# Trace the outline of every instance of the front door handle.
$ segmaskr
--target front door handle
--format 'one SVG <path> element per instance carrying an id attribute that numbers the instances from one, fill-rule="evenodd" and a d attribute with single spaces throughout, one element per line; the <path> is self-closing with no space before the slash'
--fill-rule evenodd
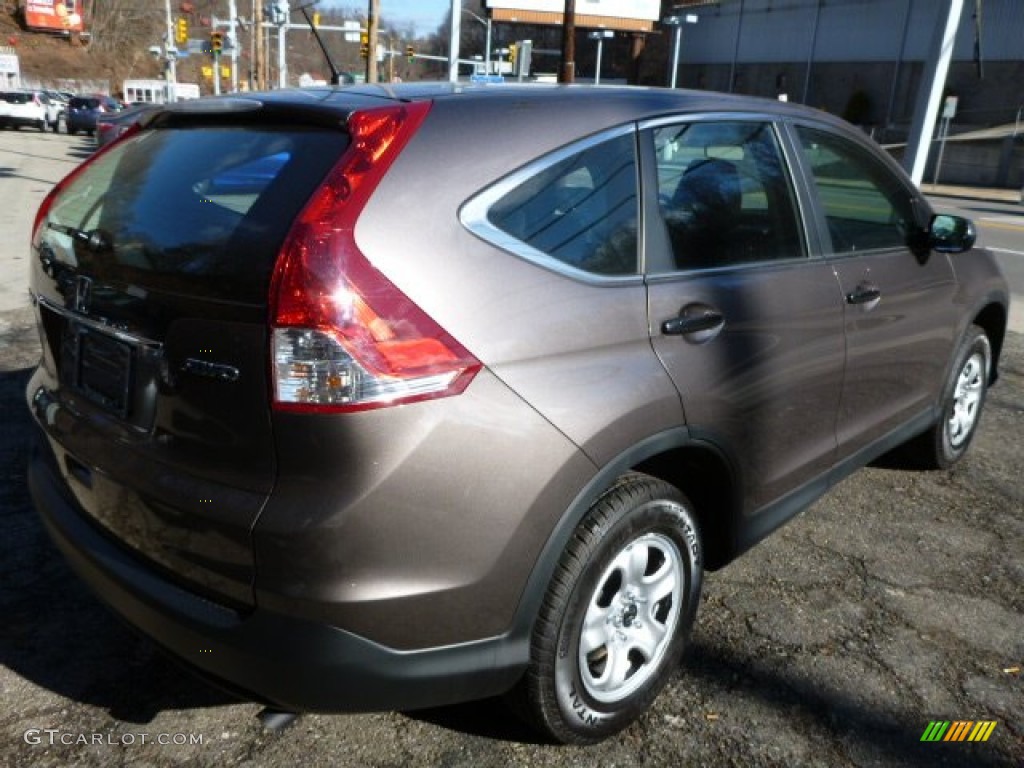
<path id="1" fill-rule="evenodd" d="M 661 330 L 664 335 L 684 335 L 713 330 L 722 326 L 724 322 L 724 316 L 719 312 L 708 308 L 699 313 L 691 314 L 681 314 L 662 323 Z"/>

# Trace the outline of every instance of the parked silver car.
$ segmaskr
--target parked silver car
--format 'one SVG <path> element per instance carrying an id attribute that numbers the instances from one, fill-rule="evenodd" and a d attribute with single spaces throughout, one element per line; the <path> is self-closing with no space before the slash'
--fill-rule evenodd
<path id="1" fill-rule="evenodd" d="M 718 94 L 645 89 L 391 85 L 249 94 L 181 103 L 153 112 L 73 172 L 43 201 L 34 225 L 31 285 L 44 350 L 26 393 L 38 429 L 28 477 L 35 504 L 54 539 L 83 578 L 126 619 L 193 666 L 279 708 L 335 711 L 423 707 L 499 694 L 553 739 L 586 744 L 611 735 L 642 714 L 679 666 L 699 604 L 703 572 L 725 566 L 852 472 L 895 448 L 919 465 L 946 468 L 962 458 L 978 428 L 988 386 L 995 381 L 1009 312 L 1007 283 L 966 219 L 933 213 L 926 199 L 877 145 L 841 120 L 799 106 Z"/>

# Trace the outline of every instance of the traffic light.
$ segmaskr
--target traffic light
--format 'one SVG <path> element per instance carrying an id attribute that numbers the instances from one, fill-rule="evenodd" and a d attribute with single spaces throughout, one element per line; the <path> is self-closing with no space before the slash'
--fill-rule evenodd
<path id="1" fill-rule="evenodd" d="M 220 55 L 223 49 L 223 33 L 220 31 L 213 31 L 211 34 L 211 48 L 212 52 L 215 57 Z"/>
<path id="2" fill-rule="evenodd" d="M 368 45 L 369 41 L 369 37 L 367 33 L 362 33 L 360 37 L 360 57 L 363 59 L 368 59 L 369 53 L 369 49 Z"/>
<path id="3" fill-rule="evenodd" d="M 179 17 L 176 22 L 175 35 L 176 42 L 180 44 L 187 43 L 188 39 L 188 24 L 187 19 L 183 17 Z"/>
<path id="4" fill-rule="evenodd" d="M 314 12 L 312 16 L 312 23 L 314 27 L 319 27 L 321 20 L 321 16 L 320 12 Z"/>
<path id="5" fill-rule="evenodd" d="M 410 45 L 406 45 L 406 53 L 407 59 L 410 63 L 413 62 L 415 55 L 415 51 L 414 46 Z"/>
<path id="6" fill-rule="evenodd" d="M 518 47 L 516 43 L 509 44 L 509 54 L 511 67 L 513 72 L 517 71 L 516 70 L 516 63 L 517 59 Z"/>

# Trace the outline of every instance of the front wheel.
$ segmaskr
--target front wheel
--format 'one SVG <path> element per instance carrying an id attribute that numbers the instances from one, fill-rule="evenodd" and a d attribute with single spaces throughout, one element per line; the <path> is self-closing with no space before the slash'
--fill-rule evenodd
<path id="1" fill-rule="evenodd" d="M 647 475 L 633 474 L 623 477 L 593 505 L 575 531 L 560 560 L 545 597 L 532 638 L 530 666 L 514 696 L 528 720 L 560 742 L 580 744 L 594 743 L 626 727 L 645 711 L 676 670 L 696 614 L 702 581 L 702 544 L 692 509 L 685 497 L 674 487 Z"/>
<path id="2" fill-rule="evenodd" d="M 936 424 L 912 443 L 911 448 L 915 459 L 926 468 L 947 469 L 962 458 L 977 430 L 987 393 L 992 361 L 991 344 L 984 330 L 977 326 L 971 326 L 957 350 L 951 378 L 945 385 L 942 396 L 942 411 Z"/>

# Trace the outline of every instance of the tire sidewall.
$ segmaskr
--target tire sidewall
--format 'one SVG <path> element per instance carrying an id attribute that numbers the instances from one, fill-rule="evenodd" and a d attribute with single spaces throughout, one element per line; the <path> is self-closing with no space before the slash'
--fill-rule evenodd
<path id="1" fill-rule="evenodd" d="M 958 461 L 967 451 L 977 431 L 986 398 L 992 358 L 991 346 L 987 336 L 980 328 L 972 326 L 961 344 L 943 396 L 940 422 L 936 431 L 936 454 L 942 467 L 947 468 Z M 957 384 L 964 367 L 972 356 L 979 352 L 983 355 L 985 383 L 982 388 L 975 418 L 968 435 L 958 446 L 953 446 L 949 429 L 949 415 L 954 403 Z"/>
<path id="2" fill-rule="evenodd" d="M 677 667 L 698 607 L 702 576 L 702 553 L 698 529 L 685 503 L 676 498 L 655 498 L 647 501 L 638 508 L 625 510 L 613 521 L 589 555 L 576 582 L 559 625 L 553 670 L 554 696 L 565 724 L 582 741 L 595 741 L 620 730 L 645 711 L 670 678 L 672 670 Z M 677 548 L 685 581 L 683 599 L 674 633 L 652 677 L 628 697 L 613 703 L 598 702 L 588 695 L 580 675 L 578 651 L 583 621 L 592 595 L 612 559 L 631 542 L 648 533 L 659 533 L 669 538 Z"/>

